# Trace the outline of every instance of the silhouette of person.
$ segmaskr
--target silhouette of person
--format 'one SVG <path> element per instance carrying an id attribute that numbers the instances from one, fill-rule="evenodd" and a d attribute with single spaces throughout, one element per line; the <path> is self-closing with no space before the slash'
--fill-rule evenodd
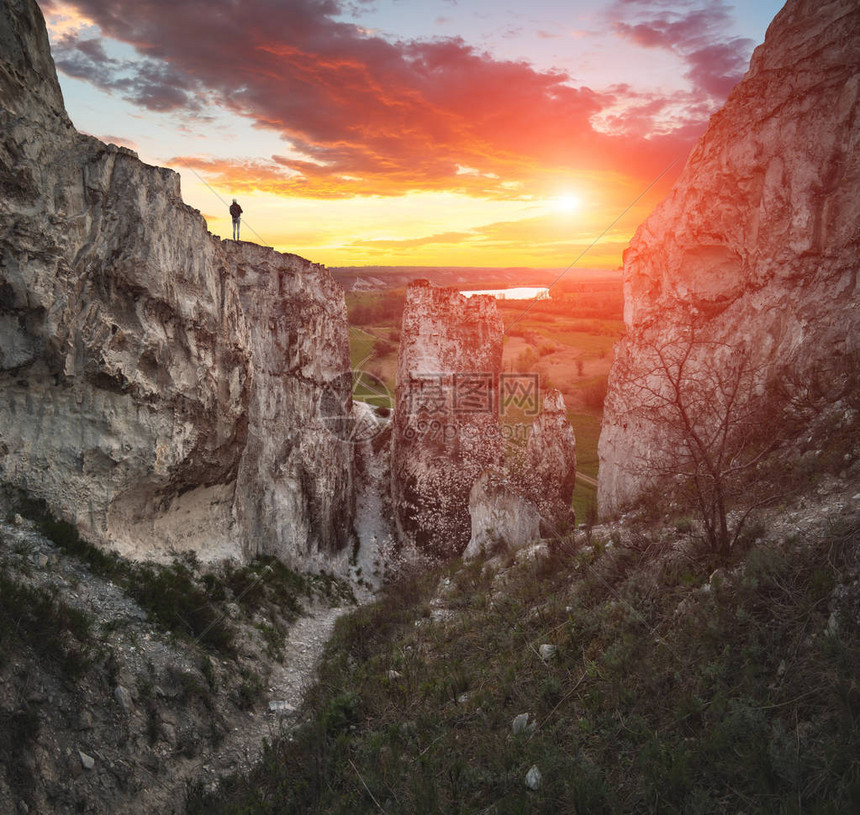
<path id="1" fill-rule="evenodd" d="M 243 211 L 240 205 L 238 204 L 237 199 L 234 198 L 229 210 L 232 219 L 233 229 L 233 237 L 234 241 L 239 241 L 240 222 L 240 218 Z"/>

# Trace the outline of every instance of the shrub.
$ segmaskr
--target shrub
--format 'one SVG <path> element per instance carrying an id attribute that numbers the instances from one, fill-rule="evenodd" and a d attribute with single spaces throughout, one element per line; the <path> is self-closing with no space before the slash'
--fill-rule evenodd
<path id="1" fill-rule="evenodd" d="M 0 667 L 16 652 L 22 649 L 32 650 L 39 658 L 59 667 L 64 674 L 72 678 L 77 678 L 85 672 L 91 663 L 90 655 L 92 619 L 90 615 L 59 600 L 54 593 L 20 583 L 5 575 L 0 574 Z"/>
<path id="2" fill-rule="evenodd" d="M 245 710 L 251 710 L 261 698 L 264 691 L 264 683 L 262 677 L 250 669 L 245 667 L 240 670 L 242 679 L 235 692 L 235 702 L 240 709 Z"/>
<path id="3" fill-rule="evenodd" d="M 373 349 L 376 357 L 381 357 L 387 355 L 397 353 L 397 345 L 386 340 L 378 339 L 374 343 Z"/>
<path id="4" fill-rule="evenodd" d="M 155 620 L 169 630 L 187 635 L 205 646 L 229 655 L 233 653 L 233 632 L 223 614 L 211 603 L 203 590 L 196 584 L 188 567 L 181 563 L 175 562 L 166 568 L 139 564 L 134 567 L 133 578 L 127 582 L 126 590 Z"/>
<path id="5" fill-rule="evenodd" d="M 35 785 L 33 774 L 33 765 L 27 761 L 28 753 L 39 737 L 40 723 L 37 711 L 33 708 L 26 707 L 20 710 L 12 711 L 0 708 L 0 754 L 3 758 L 6 781 L 13 793 L 15 798 L 24 802 L 29 801 L 32 809 L 32 795 Z"/>
<path id="6" fill-rule="evenodd" d="M 596 412 L 602 411 L 608 390 L 608 377 L 600 377 L 592 384 L 587 386 L 584 390 L 583 397 L 586 407 Z"/>

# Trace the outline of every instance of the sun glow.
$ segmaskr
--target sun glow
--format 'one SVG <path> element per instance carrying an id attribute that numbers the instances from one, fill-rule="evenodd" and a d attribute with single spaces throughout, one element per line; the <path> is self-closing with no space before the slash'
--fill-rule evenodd
<path id="1" fill-rule="evenodd" d="M 579 196 L 571 193 L 558 196 L 553 202 L 553 208 L 557 211 L 564 213 L 571 213 L 580 209 L 582 203 Z"/>

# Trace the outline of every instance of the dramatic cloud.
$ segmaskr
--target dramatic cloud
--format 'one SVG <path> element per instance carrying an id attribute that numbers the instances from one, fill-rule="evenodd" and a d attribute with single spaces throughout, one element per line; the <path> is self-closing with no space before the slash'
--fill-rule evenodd
<path id="1" fill-rule="evenodd" d="M 521 219 L 488 223 L 463 232 L 449 232 L 409 238 L 371 239 L 360 239 L 350 242 L 349 247 L 383 253 L 393 250 L 401 251 L 430 246 L 457 246 L 485 252 L 497 249 L 504 250 L 516 245 L 527 246 L 530 256 L 565 258 L 570 262 L 577 258 L 583 250 L 592 245 L 600 233 L 588 228 L 573 229 L 570 222 L 553 215 L 543 215 Z M 627 230 L 611 230 L 599 240 L 598 254 L 608 248 L 619 253 L 625 246 L 629 237 Z M 641 218 L 644 211 L 640 211 L 635 214 Z"/>
<path id="2" fill-rule="evenodd" d="M 446 232 L 419 238 L 401 239 L 388 239 L 360 240 L 352 241 L 351 246 L 381 250 L 396 249 L 410 249 L 432 245 L 449 244 L 458 244 L 469 240 L 474 237 L 474 233 L 454 232 Z"/>
<path id="3" fill-rule="evenodd" d="M 201 109 L 202 90 L 192 78 L 172 68 L 169 63 L 153 59 L 138 61 L 118 60 L 108 56 L 99 38 L 81 38 L 71 33 L 60 38 L 54 48 L 55 62 L 59 70 L 72 77 L 85 80 L 105 90 L 118 92 L 128 100 L 146 109 L 163 112 L 180 109 L 187 111 L 196 111 Z"/>
<path id="4" fill-rule="evenodd" d="M 722 102 L 744 73 L 754 44 L 752 40 L 741 38 L 725 39 L 725 32 L 730 29 L 732 21 L 730 9 L 722 0 L 710 1 L 698 8 L 691 4 L 674 3 L 675 8 L 658 10 L 661 4 L 643 0 L 620 0 L 614 9 L 615 27 L 619 34 L 646 48 L 661 48 L 677 54 L 689 65 L 686 76 L 697 90 L 712 97 L 717 102 Z"/>
<path id="5" fill-rule="evenodd" d="M 56 61 L 62 71 L 124 96 L 148 110 L 197 112 L 212 100 L 285 138 L 284 155 L 252 163 L 180 159 L 237 189 L 250 188 L 325 198 L 360 194 L 395 195 L 417 190 L 449 190 L 498 199 L 542 194 L 551 180 L 589 173 L 594 177 L 628 177 L 645 183 L 690 147 L 710 110 L 687 100 L 684 127 L 648 130 L 664 100 L 637 99 L 622 86 L 602 93 L 574 85 L 564 72 L 540 71 L 526 63 L 495 59 L 456 38 L 392 43 L 340 18 L 346 12 L 361 13 L 362 2 L 346 5 L 332 0 L 72 0 L 76 11 L 95 23 L 105 35 L 132 45 L 144 58 L 136 63 L 111 58 L 97 41 L 72 32 L 61 38 Z M 747 41 L 720 42 L 719 33 L 725 26 L 725 7 L 720 5 L 675 16 L 669 12 L 617 22 L 619 32 L 643 46 L 674 49 L 688 62 L 690 80 L 707 95 L 720 95 L 733 80 Z"/>

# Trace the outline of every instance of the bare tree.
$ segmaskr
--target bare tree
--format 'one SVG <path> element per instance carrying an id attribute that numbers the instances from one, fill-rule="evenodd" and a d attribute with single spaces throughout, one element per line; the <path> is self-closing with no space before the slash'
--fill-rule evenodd
<path id="1" fill-rule="evenodd" d="M 771 499 L 758 491 L 750 473 L 779 442 L 778 411 L 767 386 L 767 369 L 754 363 L 749 346 L 741 347 L 700 337 L 692 322 L 669 340 L 638 344 L 637 369 L 643 371 L 628 384 L 629 416 L 641 426 L 649 426 L 653 445 L 632 464 L 638 471 L 657 477 L 662 485 L 669 483 L 689 497 L 702 523 L 705 539 L 711 550 L 723 557 L 731 551 L 751 511 Z M 740 509 L 741 515 L 730 525 L 729 515 L 731 509 Z"/>

